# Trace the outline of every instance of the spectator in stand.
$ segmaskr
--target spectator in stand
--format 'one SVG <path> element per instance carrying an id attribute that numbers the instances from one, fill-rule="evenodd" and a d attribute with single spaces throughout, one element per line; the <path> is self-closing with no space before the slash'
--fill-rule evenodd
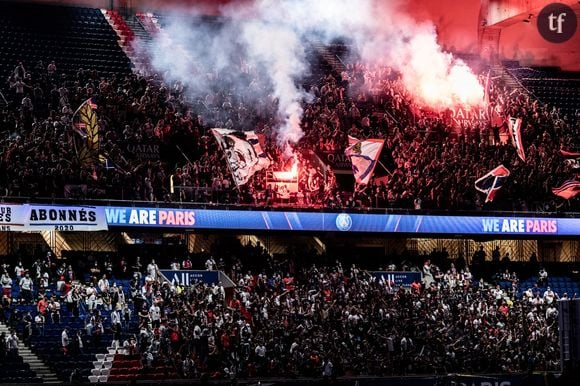
<path id="1" fill-rule="evenodd" d="M 19 284 L 20 288 L 20 293 L 21 301 L 25 304 L 29 304 L 32 302 L 33 298 L 33 281 L 30 277 L 30 275 L 27 271 L 24 276 L 20 280 Z"/>
<path id="2" fill-rule="evenodd" d="M 8 354 L 14 357 L 18 355 L 19 350 L 18 346 L 19 344 L 19 340 L 15 330 L 11 330 L 9 335 L 6 338 L 6 345 Z"/>
<path id="3" fill-rule="evenodd" d="M 7 299 L 9 302 L 12 297 L 12 286 L 13 282 L 7 270 L 5 268 L 4 270 L 1 277 L 0 278 L 0 284 L 2 287 L 2 300 Z"/>
<path id="4" fill-rule="evenodd" d="M 548 282 L 548 274 L 544 267 L 541 267 L 538 274 L 538 283 L 537 283 L 539 287 L 546 287 Z"/>
<path id="5" fill-rule="evenodd" d="M 272 159 L 275 169 L 282 169 L 284 157 L 275 140 L 272 125 L 277 108 L 275 99 L 248 104 L 243 88 L 229 89 L 225 77 L 246 79 L 250 90 L 264 90 L 267 82 L 258 71 L 232 67 L 226 72 L 209 71 L 208 83 L 216 91 L 198 100 L 186 99 L 187 91 L 181 84 L 161 82 L 156 75 L 105 76 L 89 70 L 80 70 L 74 75 L 60 78 L 55 63 L 43 69 L 39 64 L 30 71 L 19 65 L 8 80 L 17 106 L 0 112 L 1 129 L 11 134 L 0 141 L 3 147 L 0 185 L 11 196 L 62 197 L 68 195 L 84 198 L 117 198 L 129 200 L 152 200 L 179 199 L 233 203 L 254 203 L 281 204 L 267 188 L 266 171 L 258 172 L 247 185 L 238 188 L 231 180 L 228 169 L 215 142 L 205 131 L 210 127 L 232 127 L 238 129 L 252 129 L 266 137 L 264 149 Z M 570 171 L 557 156 L 560 148 L 570 148 L 574 138 L 573 122 L 518 91 L 511 92 L 492 82 L 490 96 L 492 107 L 501 111 L 500 124 L 510 115 L 520 115 L 528 158 L 523 164 L 511 146 L 504 145 L 490 133 L 493 128 L 474 123 L 458 130 L 447 118 L 416 105 L 398 73 L 386 66 L 369 66 L 359 63 L 347 68 L 338 81 L 328 72 L 310 87 L 317 98 L 306 107 L 302 124 L 305 135 L 296 148 L 301 166 L 299 173 L 301 202 L 311 205 L 342 205 L 335 198 L 345 192 L 351 197 L 353 189 L 347 186 L 338 187 L 330 169 L 310 175 L 313 164 L 303 156 L 311 151 L 343 152 L 350 134 L 359 138 L 384 138 L 393 160 L 389 176 L 374 179 L 350 201 L 354 206 L 390 206 L 429 209 L 544 209 L 556 210 L 576 203 L 563 203 L 553 196 L 551 188 L 570 176 Z M 102 133 L 100 147 L 115 166 L 81 164 L 74 149 L 75 133 L 69 130 L 74 109 L 90 97 L 98 106 L 97 112 Z M 472 186 L 476 178 L 486 173 L 497 159 L 509 166 L 512 177 L 499 193 L 511 201 L 498 199 L 486 204 Z M 141 160 L 126 151 L 126 144 L 149 142 L 170 148 L 179 143 L 189 160 L 185 166 L 181 154 L 165 154 L 160 161 Z M 173 198 L 168 192 L 170 175 L 176 179 L 179 189 Z M 285 200 L 284 205 L 295 205 L 292 199 Z"/>
<path id="6" fill-rule="evenodd" d="M 189 256 L 186 256 L 182 263 L 182 269 L 187 270 L 193 269 L 192 268 L 193 265 L 191 259 Z"/>
<path id="7" fill-rule="evenodd" d="M 43 315 L 39 313 L 38 312 L 34 318 L 34 324 L 37 336 L 44 336 L 44 328 L 46 319 L 45 319 L 44 315 Z"/>
<path id="8" fill-rule="evenodd" d="M 68 327 L 65 327 L 62 332 L 61 335 L 61 350 L 65 356 L 69 354 L 69 347 L 70 343 L 69 332 Z"/>
<path id="9" fill-rule="evenodd" d="M 99 280 L 97 285 L 101 294 L 108 294 L 110 286 L 110 284 L 106 274 L 104 274 Z"/>

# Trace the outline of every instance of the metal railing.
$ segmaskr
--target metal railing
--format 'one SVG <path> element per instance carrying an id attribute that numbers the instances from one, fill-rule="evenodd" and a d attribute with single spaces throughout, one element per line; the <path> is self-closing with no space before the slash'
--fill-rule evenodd
<path id="1" fill-rule="evenodd" d="M 321 204 L 303 203 L 305 204 L 282 202 L 271 205 L 246 203 L 220 202 L 194 201 L 182 201 L 171 199 L 159 201 L 108 199 L 87 199 L 44 197 L 22 197 L 2 196 L 0 200 L 0 204 L 34 204 L 57 205 L 77 205 L 139 207 L 164 208 L 199 209 L 246 210 L 250 211 L 259 210 L 279 211 L 324 212 L 335 213 L 344 211 L 369 214 L 404 214 L 427 215 L 464 216 L 477 216 L 532 217 L 580 218 L 580 212 L 574 211 L 528 211 L 506 210 L 460 210 L 438 209 L 418 209 L 398 207 L 327 207 Z M 210 188 L 200 187 L 190 187 L 193 188 L 210 192 Z"/>

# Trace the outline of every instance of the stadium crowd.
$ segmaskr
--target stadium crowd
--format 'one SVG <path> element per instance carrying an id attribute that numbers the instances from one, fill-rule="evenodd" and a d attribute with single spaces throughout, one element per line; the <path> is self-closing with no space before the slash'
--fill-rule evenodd
<path id="1" fill-rule="evenodd" d="M 0 110 L 1 155 L 0 184 L 3 196 L 93 198 L 157 201 L 182 200 L 200 202 L 274 205 L 282 203 L 281 195 L 272 188 L 267 171 L 258 172 L 248 184 L 236 189 L 223 155 L 209 129 L 215 127 L 250 130 L 266 135 L 265 149 L 273 162 L 272 170 L 288 170 L 291 166 L 276 142 L 276 99 L 265 97 L 268 84 L 255 70 L 244 64 L 220 73 L 210 72 L 207 80 L 213 91 L 201 98 L 192 98 L 181 83 L 166 83 L 156 74 L 106 75 L 82 68 L 73 74 L 62 74 L 53 61 L 47 66 L 41 62 L 33 66 L 18 65 L 6 81 L 5 92 L 9 103 Z M 338 75 L 323 73 L 317 82 L 307 85 L 314 101 L 305 104 L 302 126 L 305 136 L 294 148 L 299 162 L 299 196 L 295 204 L 336 207 L 387 207 L 435 209 L 475 209 L 546 210 L 567 209 L 576 202 L 564 202 L 552 194 L 551 189 L 571 177 L 572 171 L 563 163 L 558 150 L 572 148 L 579 131 L 571 120 L 521 91 L 509 91 L 493 81 L 490 90 L 491 109 L 498 112 L 493 124 L 473 123 L 458 128 L 445 113 L 436 113 L 419 108 L 403 85 L 399 76 L 387 67 L 370 67 L 353 63 Z M 373 179 L 368 186 L 354 186 L 352 182 L 339 184 L 330 166 L 318 164 L 310 154 L 333 151 L 343 155 L 348 134 L 360 138 L 384 138 L 389 160 L 385 177 Z M 100 151 L 109 162 L 82 163 L 78 160 L 79 136 L 71 125 L 75 111 L 89 97 L 97 106 Z M 500 164 L 509 168 L 512 174 L 500 193 L 504 198 L 485 204 L 485 196 L 474 189 L 474 181 Z M 521 161 L 512 145 L 503 143 L 499 127 L 508 115 L 521 117 L 527 161 Z"/>
<path id="2" fill-rule="evenodd" d="M 508 288 L 486 282 L 460 263 L 456 266 L 447 258 L 439 270 L 426 255 L 423 265 L 408 268 L 423 271 L 423 280 L 405 288 L 356 265 L 344 268 L 340 261 L 321 265 L 302 263 L 291 256 L 301 256 L 309 261 L 327 261 L 328 257 L 313 255 L 300 250 L 291 251 L 283 261 L 272 257 L 259 245 L 219 247 L 193 258 L 173 259 L 171 268 L 224 269 L 235 283 L 234 289 L 226 289 L 220 284 L 193 283 L 189 286 L 163 282 L 156 260 L 133 262 L 128 270 L 99 261 L 78 273 L 48 256 L 27 269 L 20 265 L 4 264 L 2 278 L 3 293 L 1 317 L 22 302 L 37 303 L 37 312 L 19 317 L 13 311 L 8 323 L 15 327 L 20 323 L 27 325 L 24 334 L 42 334 L 43 323 L 59 323 L 58 312 L 65 311 L 85 320 L 86 330 L 70 331 L 63 325 L 62 343 L 63 355 L 72 355 L 93 342 L 97 345 L 104 333 L 112 333 L 111 346 L 125 349 L 126 354 L 141 356 L 144 369 L 161 364 L 171 368 L 183 378 L 206 376 L 224 378 L 283 376 L 308 376 L 377 375 L 469 373 L 510 373 L 534 370 L 558 370 L 559 364 L 557 305 L 558 297 L 548 290 L 542 293 L 537 286 L 518 295 L 517 280 Z M 115 283 L 124 273 L 132 277 L 131 285 L 124 289 Z M 43 278 L 57 288 L 51 294 L 41 289 Z M 32 271 L 32 282 L 33 298 L 23 291 Z M 132 312 L 137 315 L 139 328 L 129 329 Z M 11 299 L 12 286 L 21 286 L 20 298 Z M 392 270 L 398 267 L 390 264 L 380 270 Z M 110 318 L 100 316 L 106 311 L 110 311 Z M 169 268 L 168 260 L 161 263 Z"/>

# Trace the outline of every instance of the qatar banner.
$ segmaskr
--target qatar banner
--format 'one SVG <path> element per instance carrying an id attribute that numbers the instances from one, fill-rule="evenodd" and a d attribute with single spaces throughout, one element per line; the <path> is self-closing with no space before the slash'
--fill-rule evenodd
<path id="1" fill-rule="evenodd" d="M 450 117 L 452 121 L 456 127 L 462 127 L 464 126 L 471 127 L 476 124 L 487 125 L 489 122 L 490 117 L 486 107 L 483 106 L 479 107 L 463 106 L 460 105 L 449 108 Z"/>
<path id="2" fill-rule="evenodd" d="M 493 217 L 477 216 L 446 216 L 403 214 L 324 213 L 316 212 L 231 210 L 116 207 L 115 207 L 107 207 L 105 210 L 108 227 L 138 227 L 196 229 L 213 229 L 271 231 L 315 231 L 386 233 L 402 233 L 422 235 L 438 234 L 443 235 L 494 235 L 517 236 L 580 236 L 580 218 Z"/>

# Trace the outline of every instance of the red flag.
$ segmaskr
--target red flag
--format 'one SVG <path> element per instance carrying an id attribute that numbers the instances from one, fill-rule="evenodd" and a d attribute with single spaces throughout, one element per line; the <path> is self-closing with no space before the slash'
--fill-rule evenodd
<path id="1" fill-rule="evenodd" d="M 487 194 L 486 198 L 486 202 L 492 201 L 499 190 L 503 185 L 507 179 L 510 174 L 510 172 L 507 168 L 502 165 L 500 165 L 482 177 L 475 181 L 475 188 L 479 191 Z"/>
<path id="2" fill-rule="evenodd" d="M 551 189 L 554 194 L 567 200 L 571 199 L 580 193 L 580 181 L 568 180 L 563 183 L 560 187 L 555 188 Z"/>
<path id="3" fill-rule="evenodd" d="M 580 152 L 568 151 L 561 149 L 560 151 L 563 156 L 568 158 L 568 157 L 572 158 L 573 157 L 580 157 Z"/>
<path id="4" fill-rule="evenodd" d="M 580 152 L 572 151 L 568 151 L 561 149 L 560 151 L 562 155 L 565 159 L 564 163 L 573 169 L 579 169 L 580 171 Z"/>

